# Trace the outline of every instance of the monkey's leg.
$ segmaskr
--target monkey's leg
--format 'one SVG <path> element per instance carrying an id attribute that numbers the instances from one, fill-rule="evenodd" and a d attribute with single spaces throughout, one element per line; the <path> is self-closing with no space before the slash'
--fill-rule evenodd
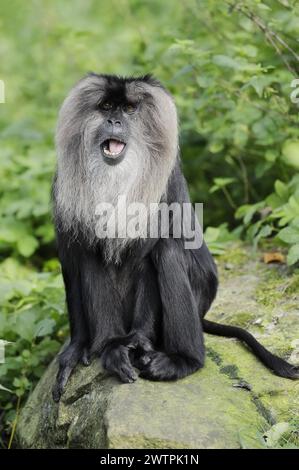
<path id="1" fill-rule="evenodd" d="M 81 266 L 81 276 L 83 300 L 84 307 L 87 312 L 91 341 L 90 353 L 100 356 L 104 368 L 115 374 L 124 382 L 131 382 L 135 380 L 137 376 L 129 357 L 129 353 L 131 346 L 131 337 L 127 335 L 124 326 L 124 313 L 122 303 L 118 293 L 115 289 L 107 271 L 101 260 L 93 253 L 86 253 Z"/>
<path id="2" fill-rule="evenodd" d="M 63 244 L 63 240 L 58 239 L 59 245 L 59 252 L 66 293 L 66 299 L 70 325 L 70 333 L 71 339 L 69 345 L 59 354 L 59 370 L 56 378 L 56 382 L 53 388 L 53 400 L 59 401 L 70 375 L 77 364 L 81 360 L 85 365 L 89 365 L 89 360 L 87 350 L 88 340 L 89 340 L 85 314 L 82 303 L 79 266 L 79 261 L 80 257 L 78 249 L 74 246 L 70 247 Z"/>
<path id="3" fill-rule="evenodd" d="M 203 334 L 197 306 L 189 281 L 186 259 L 184 255 L 182 241 L 173 239 L 161 239 L 153 252 L 153 259 L 155 263 L 158 275 L 158 281 L 163 309 L 163 352 L 151 352 L 151 359 L 142 370 L 140 376 L 147 379 L 156 380 L 174 380 L 188 375 L 204 365 L 204 351 Z"/>

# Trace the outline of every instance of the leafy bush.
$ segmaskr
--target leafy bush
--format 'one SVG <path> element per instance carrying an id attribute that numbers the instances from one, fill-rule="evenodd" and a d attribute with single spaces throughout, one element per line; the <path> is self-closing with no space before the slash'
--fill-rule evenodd
<path id="1" fill-rule="evenodd" d="M 21 399 L 31 390 L 32 386 L 41 376 L 45 367 L 57 352 L 61 343 L 66 337 L 68 331 L 67 326 L 64 305 L 64 296 L 61 276 L 59 272 L 57 260 L 49 260 L 44 269 L 51 269 L 55 271 L 36 272 L 36 270 L 23 266 L 12 258 L 8 258 L 0 264 L 2 274 L 0 296 L 1 307 L 0 326 L 0 335 L 7 342 L 5 350 L 5 363 L 0 365 L 0 391 L 2 388 L 1 405 L 2 413 L 5 412 L 4 428 L 9 432 L 16 415 L 15 405 L 17 397 Z"/>
<path id="2" fill-rule="evenodd" d="M 236 212 L 236 218 L 242 218 L 247 234 L 247 237 L 256 245 L 260 239 L 275 234 L 277 243 L 281 240 L 285 245 L 289 246 L 287 261 L 290 266 L 299 261 L 299 176 L 297 173 L 288 184 L 284 183 L 280 180 L 276 180 L 274 186 L 275 191 L 263 200 L 255 204 L 241 206 Z M 253 222 L 253 217 L 259 213 L 258 221 Z"/>

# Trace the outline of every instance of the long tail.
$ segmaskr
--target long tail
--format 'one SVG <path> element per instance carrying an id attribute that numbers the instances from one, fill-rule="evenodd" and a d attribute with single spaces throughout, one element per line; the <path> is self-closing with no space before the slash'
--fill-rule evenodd
<path id="1" fill-rule="evenodd" d="M 202 321 L 204 333 L 205 332 L 218 336 L 231 337 L 239 339 L 246 343 L 251 349 L 252 351 L 261 361 L 265 365 L 277 375 L 286 378 L 295 379 L 299 379 L 299 367 L 294 366 L 270 352 L 257 341 L 249 332 L 239 327 L 224 325 L 204 319 Z"/>

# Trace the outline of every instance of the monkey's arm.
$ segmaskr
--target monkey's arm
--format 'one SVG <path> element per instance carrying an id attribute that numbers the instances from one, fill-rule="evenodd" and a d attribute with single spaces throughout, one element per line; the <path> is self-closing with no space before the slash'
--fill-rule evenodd
<path id="1" fill-rule="evenodd" d="M 152 255 L 158 274 L 158 281 L 162 304 L 163 312 L 163 352 L 156 352 L 152 354 L 151 359 L 141 372 L 142 377 L 153 380 L 173 380 L 186 376 L 204 365 L 204 351 L 203 334 L 197 306 L 193 295 L 188 276 L 186 259 L 184 255 L 182 241 L 175 239 L 161 239 L 153 251 Z"/>
<path id="2" fill-rule="evenodd" d="M 150 257 L 146 257 L 140 261 L 140 264 L 138 268 L 138 279 L 134 307 L 134 314 L 132 324 L 132 330 L 141 333 L 151 341 L 154 342 L 156 338 L 156 331 L 158 327 L 158 319 L 161 308 L 161 303 L 156 271 L 153 263 Z"/>
<path id="3" fill-rule="evenodd" d="M 118 375 L 123 382 L 133 382 L 137 377 L 129 358 L 129 351 L 131 347 L 131 335 L 126 335 L 125 326 L 125 315 L 121 299 L 118 292 L 114 287 L 109 275 L 108 271 L 103 262 L 100 253 L 96 253 L 91 251 L 87 251 L 82 258 L 81 267 L 81 278 L 82 300 L 87 313 L 88 323 L 90 330 L 90 353 L 101 357 L 102 363 L 104 368 Z"/>
<path id="4" fill-rule="evenodd" d="M 84 365 L 89 365 L 87 349 L 89 338 L 86 319 L 82 301 L 80 279 L 80 247 L 75 243 L 69 244 L 65 234 L 58 234 L 57 237 L 59 258 L 61 263 L 63 277 L 65 286 L 67 307 L 70 325 L 70 344 L 59 354 L 59 370 L 57 376 L 55 385 L 53 389 L 53 397 L 55 401 L 59 401 L 61 395 L 72 371 L 79 361 L 81 360 Z"/>
<path id="5" fill-rule="evenodd" d="M 157 278 L 157 274 L 153 263 L 150 256 L 145 256 L 140 262 L 138 269 L 138 278 L 135 296 L 134 308 L 131 332 L 133 336 L 134 354 L 132 354 L 132 361 L 137 368 L 141 369 L 144 364 L 149 361 L 149 354 L 157 344 L 159 337 L 159 333 L 161 329 L 161 302 Z"/>

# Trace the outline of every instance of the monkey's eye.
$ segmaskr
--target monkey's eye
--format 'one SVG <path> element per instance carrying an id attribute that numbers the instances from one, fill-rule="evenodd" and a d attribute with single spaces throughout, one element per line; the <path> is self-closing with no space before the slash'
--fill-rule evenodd
<path id="1" fill-rule="evenodd" d="M 100 103 L 100 108 L 106 111 L 111 110 L 113 108 L 113 104 L 111 102 L 107 101 L 106 102 Z"/>
<path id="2" fill-rule="evenodd" d="M 138 105 L 137 104 L 129 103 L 128 103 L 123 106 L 123 111 L 127 113 L 128 114 L 133 114 L 137 109 Z"/>

